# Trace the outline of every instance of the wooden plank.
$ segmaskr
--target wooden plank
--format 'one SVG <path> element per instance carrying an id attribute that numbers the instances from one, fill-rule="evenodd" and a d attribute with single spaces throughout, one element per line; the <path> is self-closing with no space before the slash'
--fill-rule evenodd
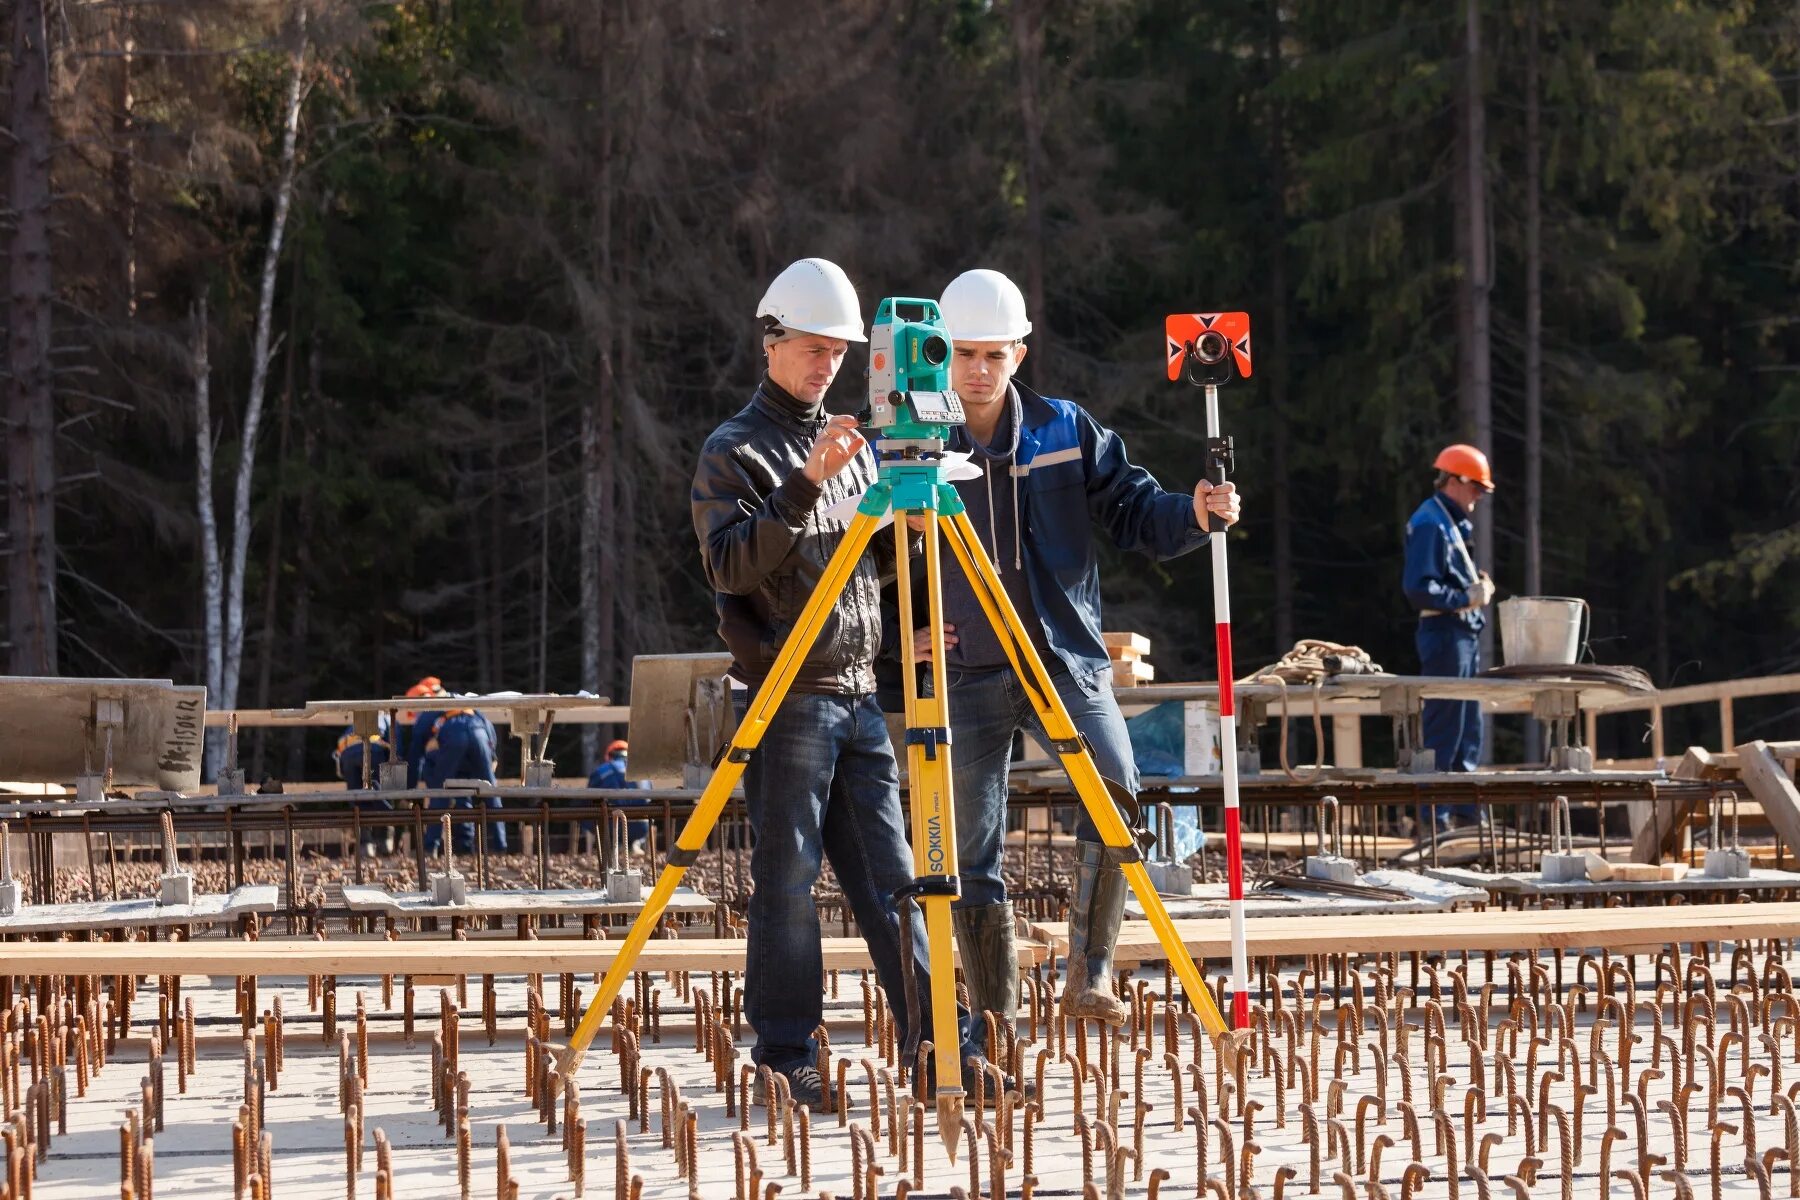
<path id="1" fill-rule="evenodd" d="M 1728 697 L 1735 699 L 1748 697 L 1800 693 L 1800 673 L 1731 680 L 1725 680 L 1661 690 L 1654 695 L 1630 696 L 1600 702 L 1595 707 L 1604 714 L 1646 710 L 1659 706 L 1664 709 L 1699 703 L 1715 702 Z"/>
<path id="2" fill-rule="evenodd" d="M 1737 746 L 1740 774 L 1755 800 L 1760 804 L 1764 815 L 1788 847 L 1800 848 L 1800 793 L 1786 769 L 1765 742 L 1758 740 Z"/>
<path id="3" fill-rule="evenodd" d="M 1134 659 L 1115 659 L 1112 663 L 1115 680 L 1123 680 L 1134 684 L 1148 682 L 1154 679 L 1155 671 L 1152 664 Z"/>
<path id="4" fill-rule="evenodd" d="M 1141 657 L 1150 653 L 1151 644 L 1148 638 L 1138 633 L 1120 631 L 1122 632 L 1102 632 L 1103 641 L 1111 653 L 1116 650 L 1132 652 Z"/>
<path id="5" fill-rule="evenodd" d="M 1393 917 L 1257 917 L 1246 920 L 1249 953 L 1252 957 L 1348 953 L 1366 954 L 1606 948 L 1616 952 L 1657 950 L 1674 941 L 1742 941 L 1800 936 L 1800 902 L 1761 904 L 1715 904 L 1641 908 L 1463 912 Z M 1188 952 L 1198 958 L 1225 960 L 1230 954 L 1229 925 L 1222 919 L 1176 920 L 1175 928 Z M 1166 957 L 1149 923 L 1132 921 L 1122 925 L 1114 960 L 1125 964 L 1160 960 Z M 1033 923 L 1031 935 L 1063 953 L 1067 944 L 1067 923 Z"/>
<path id="6" fill-rule="evenodd" d="M 228 940 L 183 942 L 25 942 L 0 944 L 0 973 L 12 975 L 63 974 L 69 975 L 168 974 L 231 976 L 522 974 L 591 973 L 608 969 L 624 942 L 555 937 L 530 941 L 456 941 L 419 938 L 399 941 Z M 648 971 L 742 972 L 746 943 L 741 939 L 695 938 L 650 941 L 640 954 L 636 969 Z M 873 965 L 861 938 L 822 938 L 824 967 L 837 970 L 870 970 Z M 1018 941 L 1020 965 L 1027 968 L 1045 960 L 1047 947 L 1032 940 Z"/>

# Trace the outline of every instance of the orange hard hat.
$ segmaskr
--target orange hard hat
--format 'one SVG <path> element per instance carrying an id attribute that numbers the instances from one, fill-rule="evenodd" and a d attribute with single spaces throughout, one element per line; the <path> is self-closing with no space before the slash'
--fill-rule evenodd
<path id="1" fill-rule="evenodd" d="M 1488 458 L 1481 450 L 1471 445 L 1458 443 L 1447 446 L 1438 455 L 1433 464 L 1436 470 L 1476 483 L 1486 491 L 1492 492 L 1495 486 Z"/>
<path id="2" fill-rule="evenodd" d="M 435 696 L 444 694 L 441 678 L 434 676 L 427 676 L 422 678 L 408 689 L 404 695 L 408 698 Z"/>
<path id="3" fill-rule="evenodd" d="M 621 739 L 615 739 L 606 746 L 605 750 L 604 757 L 608 758 L 612 757 L 615 753 L 623 751 L 628 753 L 628 741 Z"/>

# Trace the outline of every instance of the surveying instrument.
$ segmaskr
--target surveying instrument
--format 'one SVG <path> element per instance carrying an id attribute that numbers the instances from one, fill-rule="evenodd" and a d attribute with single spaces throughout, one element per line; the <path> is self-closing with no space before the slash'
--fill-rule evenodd
<path id="1" fill-rule="evenodd" d="M 1226 1059 L 1235 1059 L 1242 1035 L 1229 1034 L 1217 1005 L 1149 879 L 1140 842 L 1118 803 L 1135 810 L 1135 798 L 1101 776 L 947 477 L 946 441 L 965 415 L 949 380 L 950 343 L 934 300 L 887 297 L 877 309 L 872 328 L 868 409 L 860 418 L 877 458 L 878 472 L 768 675 L 720 756 L 705 789 L 667 856 L 667 862 L 561 1057 L 561 1077 L 572 1078 L 678 885 L 699 854 L 856 566 L 885 520 L 893 517 L 905 700 L 905 745 L 915 880 L 895 901 L 919 906 L 927 937 L 938 1128 L 948 1156 L 954 1163 L 964 1106 L 952 943 L 952 906 L 959 894 L 945 651 L 941 614 L 941 546 L 949 544 L 1109 854 L 1120 865 L 1193 1006 Z M 920 694 L 911 631 L 915 629 L 906 517 L 922 518 L 926 621 L 930 638 L 931 694 Z M 921 1021 L 913 1021 L 912 1039 L 921 1037 Z"/>

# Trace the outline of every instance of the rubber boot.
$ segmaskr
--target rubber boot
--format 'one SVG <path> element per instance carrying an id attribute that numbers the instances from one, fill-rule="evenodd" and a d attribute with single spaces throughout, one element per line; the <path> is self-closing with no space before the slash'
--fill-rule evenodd
<path id="1" fill-rule="evenodd" d="M 1096 1018 L 1112 1025 L 1124 1025 L 1128 1012 L 1112 991 L 1112 959 L 1123 916 L 1127 884 L 1118 866 L 1105 863 L 1105 848 L 1099 843 L 1083 841 L 1077 845 L 1077 886 L 1069 924 L 1068 966 L 1061 1008 L 1064 1015 L 1079 1018 Z"/>
<path id="2" fill-rule="evenodd" d="M 964 977 L 968 987 L 971 1013 L 979 1020 L 983 1011 L 990 1011 L 1009 1032 L 1014 1030 L 1019 1003 L 1019 977 L 1015 939 L 1014 911 L 1011 902 L 1002 901 L 988 904 L 952 909 Z"/>

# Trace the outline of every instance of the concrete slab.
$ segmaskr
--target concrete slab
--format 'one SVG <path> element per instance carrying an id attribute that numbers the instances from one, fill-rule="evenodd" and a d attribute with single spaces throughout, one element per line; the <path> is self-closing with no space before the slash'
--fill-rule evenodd
<path id="1" fill-rule="evenodd" d="M 642 911 L 642 902 L 618 902 L 610 900 L 605 890 L 545 889 L 469 890 L 464 904 L 437 904 L 429 892 L 394 893 L 376 886 L 346 884 L 342 888 L 346 905 L 354 912 L 410 917 L 453 916 L 497 916 L 527 914 L 601 915 L 628 915 Z M 716 905 L 712 899 L 688 887 L 677 888 L 669 901 L 668 911 L 678 914 L 712 914 Z"/>
<path id="2" fill-rule="evenodd" d="M 277 911 L 279 889 L 272 885 L 244 885 L 227 894 L 200 894 L 191 905 L 162 905 L 154 898 L 88 902 L 53 905 L 25 905 L 16 915 L 0 917 L 0 934 L 37 934 L 107 930 L 118 928 L 168 927 L 236 920 L 240 917 Z"/>

